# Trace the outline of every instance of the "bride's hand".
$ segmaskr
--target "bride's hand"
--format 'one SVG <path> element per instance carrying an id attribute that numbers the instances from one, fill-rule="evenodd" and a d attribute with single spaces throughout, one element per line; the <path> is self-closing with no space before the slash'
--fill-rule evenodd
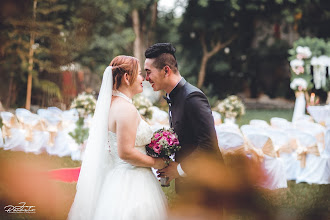
<path id="1" fill-rule="evenodd" d="M 153 168 L 158 169 L 162 169 L 166 167 L 167 166 L 166 162 L 167 161 L 161 158 L 154 158 L 155 161 L 154 164 Z"/>

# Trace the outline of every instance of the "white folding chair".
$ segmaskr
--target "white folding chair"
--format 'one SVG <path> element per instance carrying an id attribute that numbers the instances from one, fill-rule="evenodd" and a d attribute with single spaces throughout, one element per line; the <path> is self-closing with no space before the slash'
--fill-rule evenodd
<path id="1" fill-rule="evenodd" d="M 267 128 L 271 126 L 264 120 L 257 119 L 253 119 L 251 120 L 250 120 L 249 124 L 253 126 L 264 128 Z"/>
<path id="2" fill-rule="evenodd" d="M 2 133 L 2 129 L 0 126 L 0 148 L 3 148 L 4 146 L 3 137 Z"/>
<path id="3" fill-rule="evenodd" d="M 321 155 L 315 155 L 307 151 L 305 158 L 305 163 L 300 164 L 305 166 L 301 167 L 296 180 L 296 183 L 305 182 L 311 184 L 326 184 L 330 183 L 329 176 L 329 159 L 327 158 L 321 157 Z M 312 135 L 302 131 L 292 129 L 284 131 L 291 136 L 297 139 L 301 149 L 297 149 L 297 153 L 299 156 L 299 152 L 303 152 L 306 150 L 313 150 L 311 149 L 317 150 L 317 139 Z M 302 148 L 304 151 L 301 151 Z"/>
<path id="4" fill-rule="evenodd" d="M 46 147 L 49 139 L 49 132 L 47 132 L 44 123 L 42 122 L 42 118 L 38 115 L 31 112 L 25 109 L 16 109 L 16 115 L 22 124 L 24 129 L 25 129 L 26 134 L 25 138 L 27 142 L 27 146 L 26 147 L 25 152 L 31 152 L 36 154 L 40 154 Z"/>
<path id="5" fill-rule="evenodd" d="M 270 123 L 273 128 L 282 129 L 288 129 L 293 127 L 292 123 L 287 120 L 287 119 L 277 117 L 273 117 L 270 119 Z"/>
<path id="6" fill-rule="evenodd" d="M 325 133 L 325 147 L 324 151 L 321 152 L 321 156 L 326 158 L 330 158 L 330 127 L 328 128 L 327 129 Z M 330 163 L 329 166 L 330 168 Z"/>
<path id="7" fill-rule="evenodd" d="M 250 134 L 262 134 L 267 135 L 267 134 L 264 128 L 252 125 L 242 125 L 240 129 L 244 136 L 246 136 Z"/>
<path id="8" fill-rule="evenodd" d="M 2 132 L 4 136 L 4 147 L 2 147 L 6 150 L 19 151 L 25 151 L 26 148 L 28 144 L 25 138 L 26 130 L 22 129 L 15 116 L 15 115 L 10 112 L 1 112 L 2 121 L 4 125 Z"/>
<path id="9" fill-rule="evenodd" d="M 37 114 L 45 120 L 46 124 L 46 130 L 49 132 L 50 136 L 49 141 L 46 147 L 46 150 L 48 154 L 52 155 L 63 156 L 67 156 L 71 154 L 71 153 L 70 149 L 67 149 L 67 144 L 63 138 L 60 136 L 64 135 L 60 132 L 62 129 L 62 118 L 58 111 L 53 109 L 50 110 L 46 109 L 38 109 Z"/>
<path id="10" fill-rule="evenodd" d="M 264 158 L 262 163 L 262 167 L 264 171 L 266 178 L 260 185 L 261 187 L 266 188 L 272 190 L 280 188 L 287 188 L 287 184 L 286 173 L 284 163 L 281 158 L 277 158 L 276 156 L 272 156 L 265 154 L 264 153 Z M 246 137 L 255 148 L 258 148 L 264 151 L 264 147 L 265 148 L 267 143 L 269 143 L 270 137 L 264 134 L 251 133 L 246 135 Z"/>
<path id="11" fill-rule="evenodd" d="M 295 150 L 290 144 L 295 142 L 292 142 L 290 136 L 285 132 L 281 130 L 272 128 L 267 128 L 269 129 L 266 129 L 268 135 L 271 139 L 274 145 L 274 147 L 278 155 L 283 161 L 285 167 L 287 180 L 296 180 L 297 175 L 299 170 L 300 162 L 297 160 Z"/>
<path id="12" fill-rule="evenodd" d="M 223 150 L 234 149 L 238 147 L 240 147 L 244 145 L 244 140 L 243 136 L 235 132 L 227 131 L 219 131 L 218 133 L 217 131 L 218 144 L 220 148 L 221 152 Z"/>
<path id="13" fill-rule="evenodd" d="M 322 152 L 324 149 L 324 137 L 326 128 L 321 125 L 320 124 L 309 121 L 303 120 L 299 120 L 293 123 L 294 127 L 299 130 L 310 134 L 314 136 L 317 140 L 318 147 L 320 152 Z"/>
<path id="14" fill-rule="evenodd" d="M 242 135 L 242 134 L 237 124 L 231 123 L 225 123 L 223 124 L 215 125 L 216 134 L 217 133 L 218 133 L 222 131 L 226 131 L 236 133 L 240 135 Z"/>
<path id="15" fill-rule="evenodd" d="M 215 111 L 212 111 L 212 117 L 213 115 L 215 125 L 217 125 L 221 124 L 221 114 Z"/>
<path id="16" fill-rule="evenodd" d="M 53 113 L 53 114 L 59 116 L 60 118 L 63 112 L 62 110 L 56 107 L 48 107 L 47 110 Z"/>

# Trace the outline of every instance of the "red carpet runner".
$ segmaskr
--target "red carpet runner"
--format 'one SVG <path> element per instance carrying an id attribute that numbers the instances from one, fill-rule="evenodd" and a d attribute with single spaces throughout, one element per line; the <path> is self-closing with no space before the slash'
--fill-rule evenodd
<path id="1" fill-rule="evenodd" d="M 79 175 L 80 171 L 80 167 L 76 167 L 78 168 L 66 168 L 53 170 L 49 171 L 50 176 L 52 179 L 64 182 L 77 182 Z"/>

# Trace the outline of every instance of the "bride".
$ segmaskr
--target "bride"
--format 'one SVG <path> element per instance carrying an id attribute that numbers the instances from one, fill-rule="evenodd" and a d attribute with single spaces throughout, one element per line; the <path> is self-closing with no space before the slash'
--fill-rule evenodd
<path id="1" fill-rule="evenodd" d="M 77 190 L 74 201 L 68 216 L 69 220 L 81 219 L 92 220 L 90 219 L 102 220 L 109 219 L 113 220 L 124 219 L 150 220 L 159 219 L 166 219 L 166 199 L 157 179 L 152 172 L 151 167 L 158 169 L 163 169 L 166 165 L 163 159 L 150 157 L 146 155 L 145 145 L 150 143 L 153 132 L 149 126 L 141 117 L 132 102 L 132 97 L 143 91 L 142 83 L 143 79 L 139 62 L 136 58 L 128 56 L 116 56 L 104 72 L 102 83 L 85 152 L 80 174 L 77 184 Z"/>

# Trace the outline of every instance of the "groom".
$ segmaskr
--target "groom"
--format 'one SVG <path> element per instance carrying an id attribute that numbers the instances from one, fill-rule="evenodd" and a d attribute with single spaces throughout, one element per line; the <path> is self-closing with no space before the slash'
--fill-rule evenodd
<path id="1" fill-rule="evenodd" d="M 175 154 L 175 162 L 171 162 L 168 167 L 158 171 L 159 175 L 169 177 L 168 184 L 171 180 L 176 179 L 176 190 L 179 194 L 184 186 L 184 179 L 189 173 L 194 171 L 189 169 L 191 164 L 194 159 L 199 157 L 203 153 L 207 153 L 215 155 L 222 161 L 222 157 L 219 148 L 211 109 L 207 98 L 203 92 L 186 81 L 180 74 L 175 55 L 175 48 L 169 43 L 157 43 L 148 48 L 145 52 L 146 59 L 144 66 L 146 73 L 146 79 L 152 86 L 154 91 L 164 90 L 166 93 L 166 98 L 169 105 L 169 113 L 170 125 L 174 130 L 178 136 L 179 141 L 181 146 L 181 150 Z"/>

